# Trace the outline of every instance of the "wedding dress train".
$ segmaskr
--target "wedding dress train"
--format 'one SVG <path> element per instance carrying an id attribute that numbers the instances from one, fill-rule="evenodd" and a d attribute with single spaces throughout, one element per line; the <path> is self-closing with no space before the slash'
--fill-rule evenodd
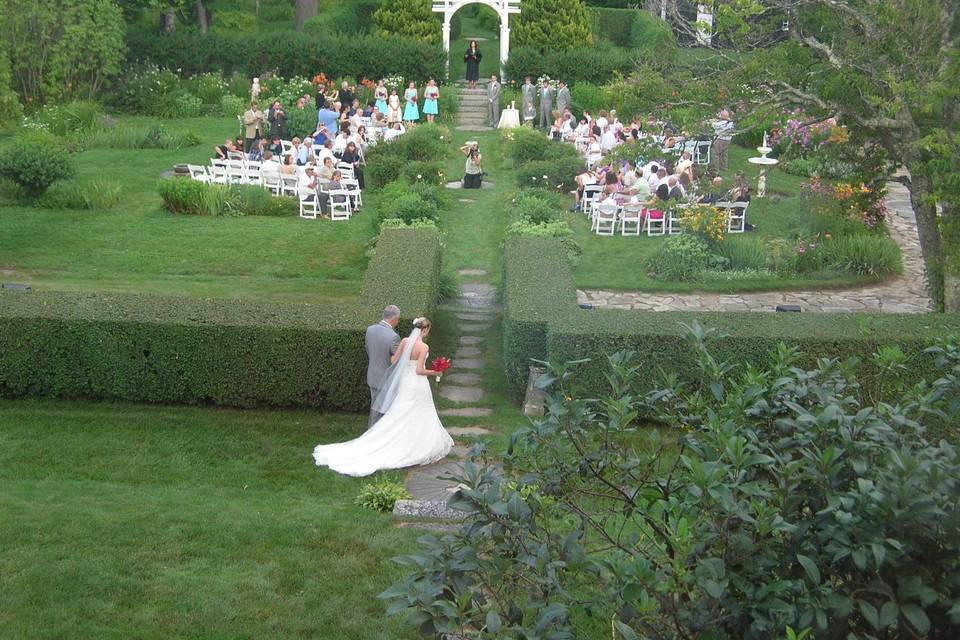
<path id="1" fill-rule="evenodd" d="M 400 384 L 397 396 L 387 411 L 376 424 L 356 439 L 341 443 L 317 446 L 312 453 L 317 466 L 326 466 L 339 473 L 357 477 L 369 475 L 379 470 L 400 468 L 431 463 L 446 457 L 454 445 L 453 441 L 442 425 L 436 411 L 428 377 L 417 375 L 417 360 L 408 360 Z"/>

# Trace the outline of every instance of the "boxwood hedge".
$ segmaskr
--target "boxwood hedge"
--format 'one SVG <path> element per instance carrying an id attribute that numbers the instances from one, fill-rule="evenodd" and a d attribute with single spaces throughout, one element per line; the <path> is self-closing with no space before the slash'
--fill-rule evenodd
<path id="1" fill-rule="evenodd" d="M 596 363 L 620 349 L 635 350 L 652 386 L 661 380 L 660 371 L 673 373 L 683 379 L 686 371 L 695 371 L 692 351 L 686 344 L 682 324 L 697 321 L 703 326 L 718 328 L 724 335 L 712 343 L 715 357 L 742 365 L 762 362 L 780 342 L 800 348 L 808 365 L 820 357 L 841 358 L 858 357 L 865 363 L 861 382 L 870 385 L 876 374 L 869 357 L 881 346 L 897 344 L 904 353 L 912 375 L 932 381 L 936 375 L 933 358 L 923 352 L 937 337 L 960 333 L 960 314 L 854 314 L 645 312 L 610 309 L 581 309 L 577 306 L 573 281 L 561 244 L 553 238 L 512 237 L 506 244 L 504 255 L 504 356 L 511 393 L 517 398 L 523 391 L 531 358 L 558 362 L 589 358 Z M 578 377 L 586 394 L 599 393 L 605 384 L 602 366 L 585 366 Z"/>
<path id="2" fill-rule="evenodd" d="M 355 411 L 363 410 L 368 402 L 365 380 L 366 358 L 363 346 L 365 327 L 378 319 L 385 304 L 397 303 L 404 312 L 403 330 L 414 316 L 431 313 L 438 293 L 440 248 L 437 232 L 427 229 L 391 229 L 384 231 L 366 274 L 360 298 L 355 304 L 336 306 L 317 304 L 274 304 L 245 301 L 102 294 L 0 291 L 0 397 L 79 397 L 109 400 L 237 406 L 294 406 Z"/>

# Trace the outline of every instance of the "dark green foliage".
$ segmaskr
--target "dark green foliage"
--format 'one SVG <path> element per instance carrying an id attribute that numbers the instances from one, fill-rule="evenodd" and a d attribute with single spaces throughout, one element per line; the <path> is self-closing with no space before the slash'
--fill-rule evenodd
<path id="1" fill-rule="evenodd" d="M 751 234 L 727 235 L 724 240 L 716 245 L 717 253 L 727 260 L 727 267 L 734 270 L 760 270 L 768 267 L 769 251 L 762 239 Z"/>
<path id="2" fill-rule="evenodd" d="M 657 17 L 644 10 L 634 11 L 635 16 L 631 26 L 631 45 L 637 52 L 646 57 L 672 57 L 677 47 L 676 39 L 670 27 L 664 23 Z"/>
<path id="3" fill-rule="evenodd" d="M 390 75 L 398 75 L 421 82 L 430 77 L 444 77 L 445 57 L 442 47 L 400 37 L 382 38 L 371 35 L 328 36 L 320 37 L 302 33 L 285 33 L 280 41 L 275 34 L 234 35 L 230 34 L 202 34 L 185 31 L 162 35 L 151 29 L 130 29 L 127 39 L 129 60 L 153 63 L 166 68 L 181 69 L 183 74 L 195 74 L 218 69 L 228 74 L 237 72 L 249 77 L 260 75 L 264 69 L 272 69 L 284 77 L 298 76 L 312 77 L 321 69 L 330 77 L 378 78 Z"/>
<path id="4" fill-rule="evenodd" d="M 617 73 L 628 75 L 635 69 L 635 57 L 629 50 L 597 46 L 572 49 L 565 51 L 549 49 L 542 52 L 534 47 L 522 47 L 512 48 L 506 67 L 507 76 L 521 84 L 525 75 L 530 75 L 535 79 L 543 74 L 569 83 L 590 82 L 601 84 L 607 82 Z"/>
<path id="5" fill-rule="evenodd" d="M 606 40 L 619 47 L 633 47 L 633 40 L 632 27 L 638 11 L 633 9 L 607 8 L 591 8 L 589 12 L 591 20 L 592 30 L 595 41 Z"/>
<path id="6" fill-rule="evenodd" d="M 298 205 L 294 198 L 273 196 L 269 191 L 261 187 L 252 185 L 223 185 L 209 184 L 181 178 L 174 178 L 159 181 L 158 191 L 163 201 L 164 208 L 173 213 L 194 215 L 229 216 L 235 217 L 252 215 L 261 216 L 292 216 L 298 214 Z"/>
<path id="7" fill-rule="evenodd" d="M 406 164 L 403 168 L 402 172 L 404 178 L 411 183 L 422 182 L 432 185 L 441 185 L 445 183 L 446 176 L 443 172 L 443 163 L 436 161 L 415 161 Z"/>
<path id="8" fill-rule="evenodd" d="M 257 27 L 257 16 L 251 12 L 241 11 L 220 10 L 213 13 L 212 20 L 211 31 L 215 33 L 249 33 L 255 31 Z"/>
<path id="9" fill-rule="evenodd" d="M 377 29 L 377 34 L 385 39 L 397 37 L 407 37 L 426 43 L 436 44 L 442 42 L 441 24 L 437 14 L 432 12 L 432 0 L 392 0 L 381 4 L 373 15 L 373 21 Z"/>
<path id="10" fill-rule="evenodd" d="M 685 356 L 681 323 L 699 322 L 730 334 L 716 340 L 714 348 L 719 358 L 745 364 L 758 364 L 782 341 L 805 352 L 804 366 L 813 366 L 818 357 L 862 357 L 888 345 L 898 345 L 906 357 L 905 365 L 917 377 L 935 378 L 932 360 L 924 356 L 924 349 L 941 335 L 960 332 L 960 315 L 887 314 L 877 315 L 821 314 L 642 312 L 610 309 L 578 310 L 573 282 L 562 244 L 553 239 L 516 237 L 507 240 L 504 255 L 504 360 L 511 392 L 516 397 L 523 392 L 530 358 L 564 361 L 587 357 L 601 363 L 607 354 L 622 349 L 634 349 L 647 371 L 675 371 L 681 380 L 686 380 L 695 363 Z M 580 376 L 588 393 L 597 393 L 605 381 L 599 367 L 587 367 Z M 873 384 L 875 373 L 872 362 L 866 364 L 862 382 L 867 385 Z"/>
<path id="11" fill-rule="evenodd" d="M 112 209 L 119 204 L 121 197 L 121 186 L 117 181 L 98 179 L 93 180 L 59 182 L 43 193 L 37 202 L 37 206 L 52 209 L 66 209 L 95 210 Z"/>
<path id="12" fill-rule="evenodd" d="M 317 111 L 313 109 L 311 104 L 311 108 L 298 109 L 294 108 L 287 111 L 286 128 L 286 139 L 291 139 L 294 137 L 299 137 L 303 139 L 313 134 L 317 127 Z"/>
<path id="13" fill-rule="evenodd" d="M 534 47 L 544 51 L 555 50 L 568 50 L 592 45 L 593 39 L 590 30 L 589 16 L 582 0 L 525 0 L 517 20 L 512 24 L 513 36 L 517 45 Z"/>
<path id="14" fill-rule="evenodd" d="M 521 127 L 511 131 L 512 141 L 509 146 L 510 156 L 518 167 L 531 161 L 543 161 L 545 156 L 552 143 L 541 131 L 527 127 Z"/>
<path id="15" fill-rule="evenodd" d="M 342 2 L 334 0 L 333 2 L 322 2 L 320 13 L 304 22 L 303 32 L 315 36 L 323 37 L 332 33 L 347 34 L 366 33 L 372 24 L 372 16 L 381 4 L 381 0 L 352 0 L 348 2 Z"/>
<path id="16" fill-rule="evenodd" d="M 80 142 L 86 148 L 135 149 L 180 149 L 196 145 L 201 142 L 199 135 L 192 131 L 184 132 L 170 130 L 160 124 L 146 125 L 123 123 L 111 128 L 102 128 L 85 135 Z"/>
<path id="17" fill-rule="evenodd" d="M 0 176 L 10 179 L 19 186 L 28 197 L 37 198 L 56 181 L 71 178 L 75 172 L 72 160 L 58 145 L 56 140 L 47 135 L 41 135 L 33 133 L 25 133 L 19 135 L 9 144 L 0 149 Z"/>
<path id="18" fill-rule="evenodd" d="M 103 127 L 102 121 L 104 113 L 102 105 L 90 100 L 76 100 L 63 104 L 54 104 L 46 105 L 30 118 L 42 125 L 48 132 L 56 136 L 78 136 Z"/>
<path id="19" fill-rule="evenodd" d="M 383 153 L 377 153 L 372 149 L 367 160 L 367 165 L 364 173 L 366 181 L 370 183 L 372 187 L 382 187 L 399 179 L 406 163 L 402 157 Z M 377 145 L 378 148 L 386 145 Z"/>
<path id="20" fill-rule="evenodd" d="M 706 241 L 698 236 L 690 233 L 684 233 L 679 235 L 673 235 L 666 238 L 658 246 L 657 250 L 650 258 L 646 266 L 656 278 L 664 280 L 685 282 L 696 281 L 704 269 L 718 269 L 726 266 L 726 259 L 714 254 Z"/>
<path id="21" fill-rule="evenodd" d="M 580 392 L 583 361 L 551 365 L 537 385 L 546 391 L 546 416 L 514 432 L 506 457 L 494 466 L 479 448 L 454 479 L 460 486 L 448 505 L 464 512 L 465 523 L 444 537 L 424 536 L 419 552 L 398 560 L 411 574 L 379 596 L 423 630 L 486 628 L 485 637 L 620 638 L 741 640 L 823 638 L 955 638 L 960 632 L 956 606 L 960 585 L 958 521 L 960 517 L 960 459 L 954 446 L 936 437 L 937 427 L 956 413 L 960 386 L 960 345 L 948 338 L 922 358 L 931 363 L 926 380 L 897 370 L 903 355 L 892 348 L 873 352 L 871 359 L 883 364 L 882 385 L 857 363 L 818 359 L 780 343 L 749 367 L 718 348 L 718 333 L 695 322 L 684 329 L 671 372 L 689 363 L 682 383 L 673 375 L 662 376 L 632 350 L 596 358 L 589 366 L 604 377 L 595 394 Z"/>
<path id="22" fill-rule="evenodd" d="M 270 304 L 252 301 L 39 292 L 0 292 L 0 397 L 82 397 L 108 400 L 237 406 L 295 406 L 354 411 L 364 410 L 368 402 L 363 347 L 364 327 L 378 319 L 385 304 L 395 303 L 404 311 L 404 328 L 415 316 L 431 314 L 436 300 L 440 265 L 439 241 L 435 230 L 385 230 L 366 274 L 358 305 Z"/>
<path id="23" fill-rule="evenodd" d="M 576 189 L 575 177 L 585 170 L 584 160 L 575 154 L 560 159 L 529 162 L 517 171 L 517 185 L 522 188 L 545 188 L 563 193 Z"/>
<path id="24" fill-rule="evenodd" d="M 561 205 L 558 201 L 558 194 L 542 189 L 530 189 L 518 192 L 510 205 L 510 215 L 512 220 L 522 219 L 534 224 L 540 224 L 559 220 L 562 213 Z"/>
<path id="25" fill-rule="evenodd" d="M 411 497 L 403 482 L 384 477 L 362 486 L 354 501 L 354 504 L 380 512 L 387 513 L 392 511 L 397 500 L 409 499 Z"/>

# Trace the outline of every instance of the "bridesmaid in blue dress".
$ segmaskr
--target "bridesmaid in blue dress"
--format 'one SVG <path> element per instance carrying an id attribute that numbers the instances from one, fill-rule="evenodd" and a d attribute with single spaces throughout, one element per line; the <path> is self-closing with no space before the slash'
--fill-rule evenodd
<path id="1" fill-rule="evenodd" d="M 415 122 L 419 120 L 419 112 L 417 104 L 417 97 L 418 93 L 414 82 L 412 80 L 404 93 L 404 97 L 406 101 L 406 105 L 404 111 L 403 120 L 409 122 Z"/>
<path id="2" fill-rule="evenodd" d="M 434 79 L 431 78 L 424 90 L 424 103 L 423 112 L 426 116 L 428 122 L 433 123 L 438 113 L 438 106 L 439 90 Z"/>
<path id="3" fill-rule="evenodd" d="M 374 93 L 376 102 L 375 105 L 379 112 L 386 115 L 388 107 L 387 103 L 388 93 L 383 80 L 381 79 L 377 84 Z"/>

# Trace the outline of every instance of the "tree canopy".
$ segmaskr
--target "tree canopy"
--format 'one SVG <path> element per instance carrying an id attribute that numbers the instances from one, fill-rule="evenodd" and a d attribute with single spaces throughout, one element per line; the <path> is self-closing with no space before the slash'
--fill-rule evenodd
<path id="1" fill-rule="evenodd" d="M 512 43 L 517 46 L 533 46 L 543 50 L 552 49 L 563 50 L 588 46 L 593 43 L 588 14 L 583 0 L 524 0 L 521 5 L 521 13 L 512 27 L 513 34 Z"/>
<path id="2" fill-rule="evenodd" d="M 393 0 L 383 3 L 373 16 L 373 20 L 379 34 L 386 36 L 395 35 L 410 37 L 427 43 L 439 43 L 442 39 L 441 25 L 437 15 L 433 13 L 431 0 Z"/>

